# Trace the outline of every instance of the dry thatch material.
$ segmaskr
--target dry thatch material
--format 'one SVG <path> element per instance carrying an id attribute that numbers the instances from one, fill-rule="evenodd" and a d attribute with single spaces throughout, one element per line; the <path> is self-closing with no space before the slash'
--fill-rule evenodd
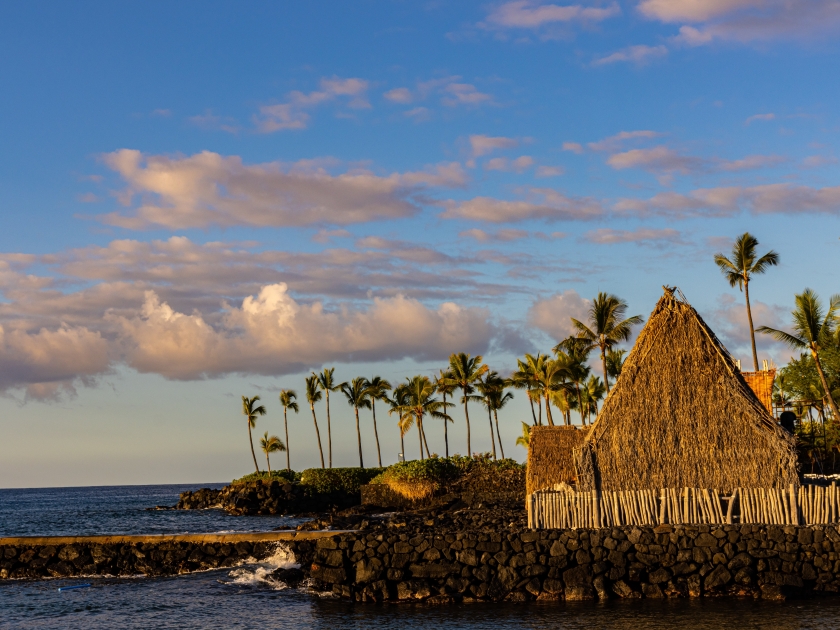
<path id="1" fill-rule="evenodd" d="M 598 419 L 584 443 L 575 453 L 579 489 L 603 491 L 694 487 L 711 488 L 730 493 L 736 487 L 786 488 L 791 484 L 799 486 L 794 438 L 778 426 L 739 373 L 732 358 L 708 326 L 683 297 L 667 287 L 623 366 L 621 375 L 605 401 Z"/>
<path id="2" fill-rule="evenodd" d="M 580 447 L 590 428 L 579 428 L 572 426 L 537 426 L 531 428 L 527 463 L 526 484 L 526 494 L 563 483 L 573 485 L 576 481 L 576 474 L 573 456 L 574 449 Z"/>
<path id="3" fill-rule="evenodd" d="M 772 369 L 770 370 L 755 372 L 742 372 L 741 375 L 759 400 L 769 413 L 772 413 L 772 394 L 776 371 Z"/>

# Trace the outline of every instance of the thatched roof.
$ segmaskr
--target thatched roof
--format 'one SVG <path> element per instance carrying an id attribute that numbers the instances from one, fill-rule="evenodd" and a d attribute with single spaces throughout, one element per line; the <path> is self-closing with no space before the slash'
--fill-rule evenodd
<path id="1" fill-rule="evenodd" d="M 526 480 L 526 493 L 529 494 L 537 490 L 552 487 L 556 484 L 564 483 L 570 485 L 576 483 L 576 474 L 573 457 L 574 448 L 580 447 L 590 428 L 579 428 L 572 426 L 536 426 L 531 428 L 530 432 Z"/>
<path id="2" fill-rule="evenodd" d="M 623 366 L 622 373 L 604 403 L 600 414 L 584 444 L 575 452 L 579 487 L 584 490 L 650 489 L 692 487 L 729 491 L 734 487 L 785 487 L 798 481 L 794 438 L 778 426 L 739 373 L 732 358 L 704 321 L 683 297 L 667 287 Z"/>

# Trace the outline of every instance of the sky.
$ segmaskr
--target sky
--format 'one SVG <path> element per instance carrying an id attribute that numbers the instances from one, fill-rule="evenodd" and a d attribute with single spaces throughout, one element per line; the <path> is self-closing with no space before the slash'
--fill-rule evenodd
<path id="1" fill-rule="evenodd" d="M 603 290 L 627 300 L 630 314 L 649 315 L 665 285 L 677 285 L 738 359 L 751 363 L 743 294 L 727 285 L 712 260 L 746 230 L 780 255 L 781 264 L 750 284 L 755 325 L 788 326 L 795 294 L 810 286 L 825 298 L 839 291 L 836 269 L 840 260 L 840 84 L 840 0 L 645 0 L 572 3 L 362 0 L 355 2 L 0 2 L 0 487 L 218 482 L 246 474 L 252 467 L 240 396 L 260 395 L 268 411 L 254 431 L 284 436 L 280 388 L 303 389 L 305 375 L 335 365 L 337 380 L 380 375 L 395 384 L 415 374 L 434 375 L 454 351 L 481 355 L 491 368 L 508 375 L 525 352 L 548 352 Z M 337 392 L 330 398 L 334 465 L 358 464 L 354 412 Z M 311 414 L 305 401 L 289 418 L 290 454 L 295 470 L 319 465 Z M 531 410 L 519 392 L 500 414 L 505 455 L 525 459 L 514 441 Z M 380 403 L 377 416 L 384 464 L 395 462 L 401 446 L 396 421 Z M 473 452 L 490 450 L 486 412 L 472 408 Z M 453 451 L 466 453 L 464 413 L 456 408 L 448 434 Z M 360 415 L 366 465 L 377 461 L 370 413 Z M 759 337 L 759 356 L 783 365 L 791 351 Z M 431 451 L 443 454 L 443 425 L 427 427 Z M 415 457 L 417 435 L 406 435 L 406 456 Z M 324 403 L 315 407 L 326 449 Z"/>

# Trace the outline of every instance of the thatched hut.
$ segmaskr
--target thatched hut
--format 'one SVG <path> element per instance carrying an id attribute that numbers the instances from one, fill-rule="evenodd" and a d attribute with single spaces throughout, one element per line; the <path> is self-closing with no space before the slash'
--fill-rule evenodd
<path id="1" fill-rule="evenodd" d="M 572 485 L 576 483 L 576 473 L 573 455 L 574 450 L 582 445 L 589 429 L 572 426 L 534 426 L 530 431 L 526 479 L 526 493 L 529 495 L 535 491 L 553 487 L 557 484 Z"/>
<path id="2" fill-rule="evenodd" d="M 583 444 L 575 453 L 579 488 L 605 490 L 652 489 L 693 487 L 731 491 L 734 487 L 785 488 L 790 484 L 798 485 L 795 439 L 777 424 L 738 371 L 733 359 L 700 316 L 676 290 L 666 288 L 623 366 L 622 373 L 604 403 L 600 414 Z"/>
<path id="3" fill-rule="evenodd" d="M 742 372 L 741 375 L 745 381 L 765 408 L 772 414 L 773 410 L 772 401 L 773 385 L 775 380 L 776 370 L 771 369 L 755 372 Z"/>

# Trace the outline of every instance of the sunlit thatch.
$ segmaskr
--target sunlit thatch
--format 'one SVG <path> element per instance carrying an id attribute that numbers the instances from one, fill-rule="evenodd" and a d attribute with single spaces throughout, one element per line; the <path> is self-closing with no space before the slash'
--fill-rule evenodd
<path id="1" fill-rule="evenodd" d="M 730 491 L 734 487 L 785 487 L 798 481 L 794 438 L 778 426 L 739 373 L 732 358 L 695 310 L 683 299 L 666 289 L 625 362 L 621 375 L 607 398 L 590 434 L 575 454 L 579 489 L 620 490 L 694 487 Z"/>

